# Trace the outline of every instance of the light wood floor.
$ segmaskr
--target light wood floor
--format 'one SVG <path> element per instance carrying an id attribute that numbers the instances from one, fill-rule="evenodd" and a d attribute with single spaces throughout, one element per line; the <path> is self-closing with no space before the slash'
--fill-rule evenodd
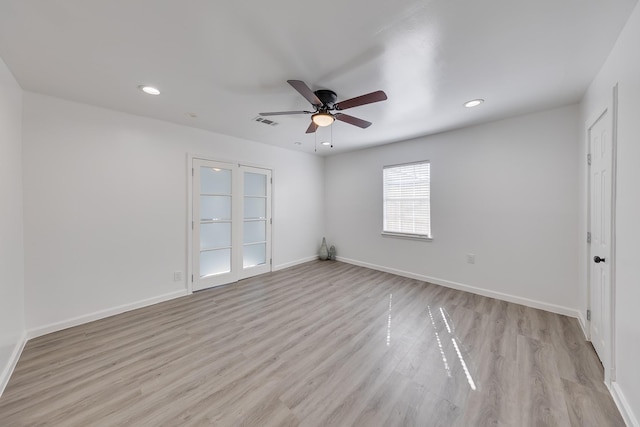
<path id="1" fill-rule="evenodd" d="M 0 403 L 0 426 L 177 426 L 208 425 L 223 426 L 532 426 L 624 426 L 622 419 L 604 385 L 602 367 L 575 319 L 342 263 L 317 261 L 101 320 L 29 341 Z"/>

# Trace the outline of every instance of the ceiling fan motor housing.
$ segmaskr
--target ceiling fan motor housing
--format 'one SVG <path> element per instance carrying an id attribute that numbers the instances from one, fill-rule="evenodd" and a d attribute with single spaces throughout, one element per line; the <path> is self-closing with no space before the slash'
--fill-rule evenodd
<path id="1" fill-rule="evenodd" d="M 329 109 L 333 109 L 335 104 L 337 100 L 337 95 L 334 91 L 323 89 L 314 91 L 315 94 L 325 107 Z"/>

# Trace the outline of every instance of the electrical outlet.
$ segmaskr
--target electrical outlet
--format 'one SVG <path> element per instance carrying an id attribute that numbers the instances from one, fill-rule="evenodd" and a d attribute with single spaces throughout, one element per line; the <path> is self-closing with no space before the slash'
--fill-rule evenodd
<path id="1" fill-rule="evenodd" d="M 178 282 L 183 280 L 182 272 L 180 271 L 175 271 L 174 274 L 174 281 Z"/>
<path id="2" fill-rule="evenodd" d="M 471 264 L 475 264 L 475 254 L 468 253 L 466 256 L 467 263 Z"/>

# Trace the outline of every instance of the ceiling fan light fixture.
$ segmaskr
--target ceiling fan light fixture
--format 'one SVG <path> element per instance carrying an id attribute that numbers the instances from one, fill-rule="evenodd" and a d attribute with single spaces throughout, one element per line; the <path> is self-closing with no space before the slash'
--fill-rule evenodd
<path id="1" fill-rule="evenodd" d="M 334 121 L 334 117 L 330 114 L 325 112 L 320 112 L 312 115 L 312 120 L 317 126 L 324 127 L 331 125 Z"/>

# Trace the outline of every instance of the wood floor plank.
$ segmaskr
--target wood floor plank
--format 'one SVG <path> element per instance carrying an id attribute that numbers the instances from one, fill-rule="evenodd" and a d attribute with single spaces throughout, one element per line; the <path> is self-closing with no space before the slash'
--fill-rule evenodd
<path id="1" fill-rule="evenodd" d="M 501 426 L 506 427 L 519 425 L 520 421 L 519 410 L 520 406 L 518 389 L 519 383 L 519 374 L 516 361 L 498 354 L 487 348 L 479 357 L 477 370 L 478 374 L 475 383 L 476 391 L 469 394 L 463 408 L 463 413 L 459 420 L 458 427 L 475 426 L 479 427 L 486 426 Z"/>
<path id="2" fill-rule="evenodd" d="M 522 406 L 519 425 L 526 426 L 568 426 L 570 422 L 561 380 L 558 373 L 553 346 L 548 343 L 520 335 L 517 342 L 517 367 L 520 374 L 518 378 L 519 387 L 517 395 L 522 401 Z"/>
<path id="3" fill-rule="evenodd" d="M 625 425 L 619 414 L 614 402 L 610 395 L 586 386 L 563 379 L 563 383 L 567 405 L 572 425 L 586 427 L 610 426 L 615 427 L 624 427 Z"/>
<path id="4" fill-rule="evenodd" d="M 586 342 L 575 319 L 344 263 L 314 261 L 273 273 L 266 274 L 40 337 L 28 342 L 0 402 L 0 426 L 9 426 L 322 426 L 520 426 L 557 425 L 618 427 L 624 424 L 603 382 L 603 370 L 590 344 Z"/>

